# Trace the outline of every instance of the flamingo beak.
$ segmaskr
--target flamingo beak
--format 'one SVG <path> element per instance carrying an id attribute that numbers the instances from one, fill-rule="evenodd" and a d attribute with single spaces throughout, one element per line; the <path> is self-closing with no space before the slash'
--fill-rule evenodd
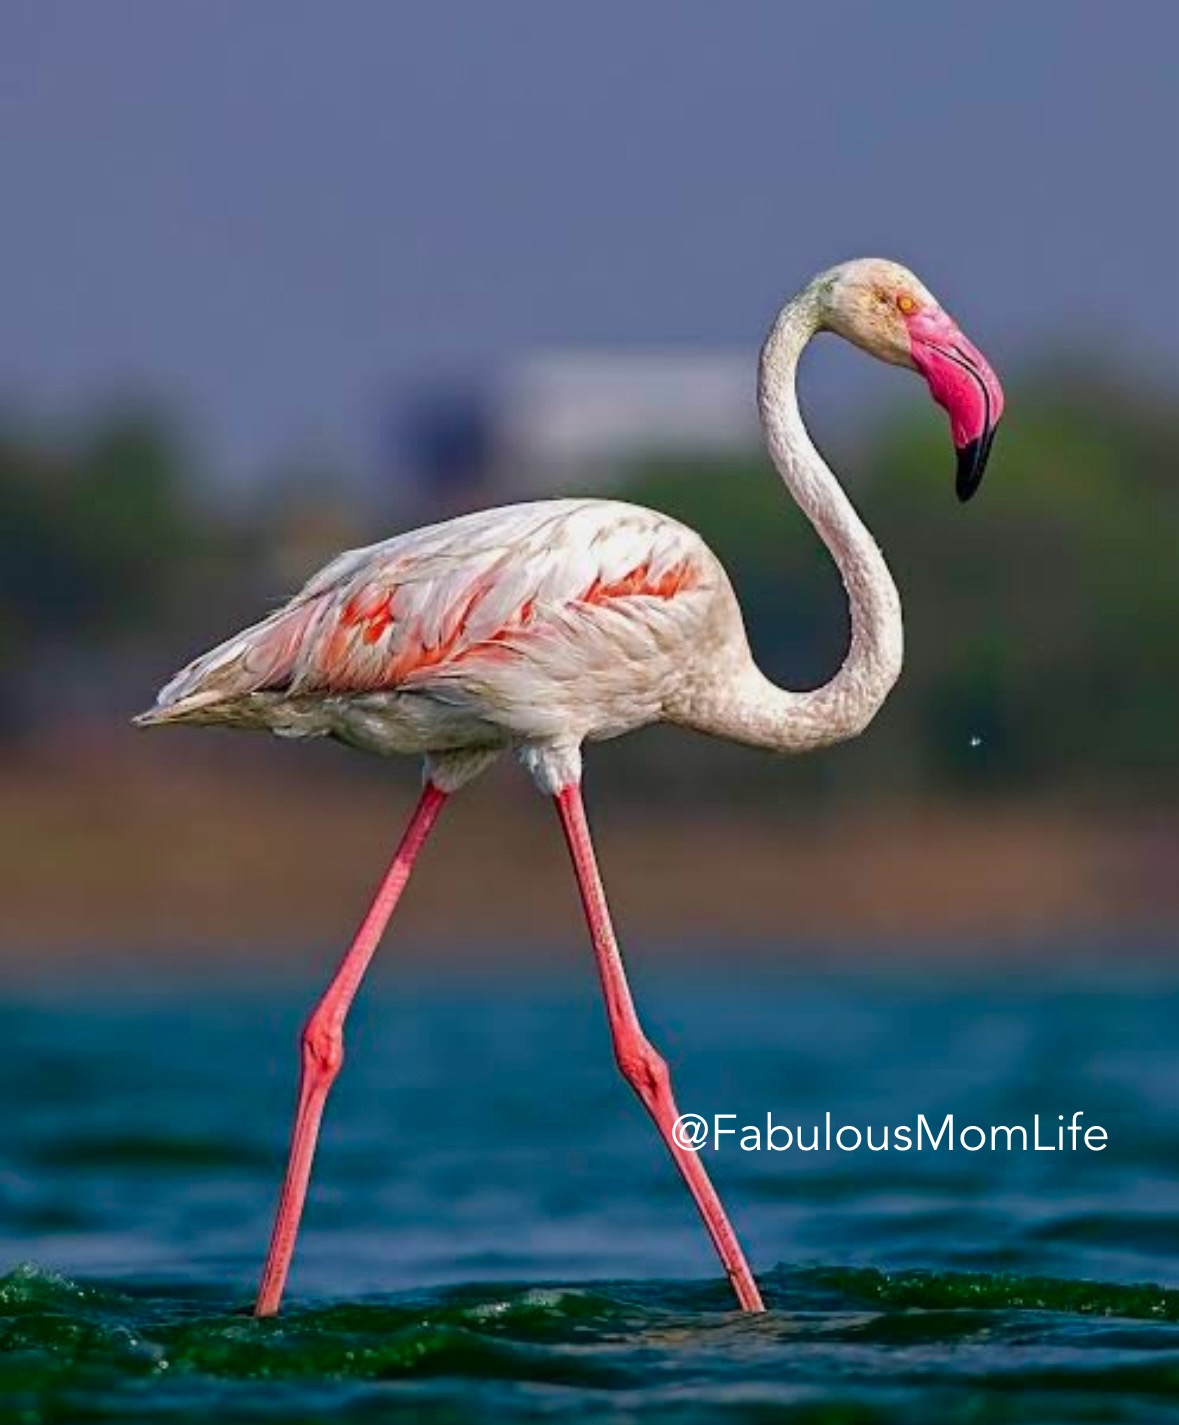
<path id="1" fill-rule="evenodd" d="M 947 411 L 957 452 L 956 493 L 963 503 L 972 498 L 981 483 L 1005 400 L 999 380 L 985 358 L 943 311 L 917 314 L 907 321 L 913 364 L 925 378 L 935 401 Z"/>
<path id="2" fill-rule="evenodd" d="M 957 449 L 956 492 L 960 501 L 964 503 L 970 500 L 979 487 L 985 470 L 997 425 L 991 424 L 983 435 L 966 443 Z"/>

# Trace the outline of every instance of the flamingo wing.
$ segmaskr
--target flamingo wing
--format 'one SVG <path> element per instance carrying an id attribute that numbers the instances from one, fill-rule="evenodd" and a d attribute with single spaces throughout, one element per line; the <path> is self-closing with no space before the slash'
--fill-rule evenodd
<path id="1" fill-rule="evenodd" d="M 589 619 L 600 636 L 604 620 L 625 636 L 639 608 L 668 603 L 706 583 L 710 557 L 697 535 L 672 519 L 638 507 L 607 501 L 543 501 L 480 512 L 343 554 L 314 576 L 283 608 L 194 661 L 161 691 L 152 721 L 179 716 L 261 692 L 330 696 L 394 690 L 446 689 L 492 664 L 540 655 L 555 642 L 573 644 Z"/>

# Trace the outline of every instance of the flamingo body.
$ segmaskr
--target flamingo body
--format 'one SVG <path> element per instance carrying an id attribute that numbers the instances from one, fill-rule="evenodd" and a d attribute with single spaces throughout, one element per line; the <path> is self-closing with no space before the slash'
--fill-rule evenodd
<path id="1" fill-rule="evenodd" d="M 481 511 L 342 554 L 317 574 L 281 609 L 192 662 L 164 687 L 155 706 L 140 721 L 212 723 L 265 728 L 285 737 L 331 736 L 374 752 L 441 756 L 464 751 L 491 755 L 511 745 L 529 759 L 592 739 L 610 738 L 663 718 L 687 717 L 696 683 L 718 674 L 718 655 L 749 659 L 739 607 L 720 562 L 696 532 L 665 515 L 622 502 L 588 499 L 539 501 Z"/>
<path id="2" fill-rule="evenodd" d="M 854 736 L 869 724 L 900 673 L 903 643 L 899 596 L 881 552 L 807 434 L 795 395 L 795 369 L 806 343 L 820 330 L 834 331 L 881 359 L 919 371 L 948 415 L 958 453 L 957 490 L 964 501 L 977 491 L 1003 404 L 1002 387 L 982 356 L 914 276 L 896 263 L 866 258 L 823 272 L 779 314 L 762 350 L 757 397 L 771 459 L 840 569 L 850 605 L 851 643 L 840 670 L 821 688 L 799 693 L 774 686 L 753 663 L 737 601 L 721 564 L 699 536 L 668 516 L 627 504 L 595 499 L 539 501 L 472 514 L 340 555 L 279 610 L 198 658 L 168 683 L 139 723 L 214 723 L 260 728 L 291 737 L 332 736 L 372 752 L 422 754 L 426 773 L 422 796 L 360 929 L 303 1030 L 301 1075 L 289 1158 L 256 1307 L 261 1316 L 277 1311 L 290 1266 L 327 1093 L 342 1063 L 344 1018 L 445 798 L 507 748 L 514 748 L 558 810 L 586 914 L 617 1063 L 652 1117 L 690 1191 L 742 1308 L 762 1310 L 761 1294 L 699 1156 L 679 1142 L 669 1068 L 644 1035 L 623 970 L 581 798 L 580 745 L 665 719 L 762 749 L 804 751 Z"/>

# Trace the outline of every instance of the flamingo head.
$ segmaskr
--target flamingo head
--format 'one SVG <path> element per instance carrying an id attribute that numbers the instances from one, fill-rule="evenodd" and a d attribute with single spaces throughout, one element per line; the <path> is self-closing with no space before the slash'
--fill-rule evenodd
<path id="1" fill-rule="evenodd" d="M 947 411 L 957 455 L 957 493 L 962 502 L 971 498 L 981 482 L 1005 399 L 1001 386 L 991 366 L 919 280 L 902 265 L 884 259 L 863 259 L 842 264 L 815 280 L 820 326 L 835 332 L 880 359 L 918 371 L 924 377 L 935 401 Z"/>

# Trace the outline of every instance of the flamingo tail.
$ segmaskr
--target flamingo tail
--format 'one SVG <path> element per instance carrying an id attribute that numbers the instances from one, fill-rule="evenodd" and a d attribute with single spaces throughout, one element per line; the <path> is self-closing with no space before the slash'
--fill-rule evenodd
<path id="1" fill-rule="evenodd" d="M 320 609 L 317 600 L 282 609 L 256 625 L 236 635 L 189 663 L 160 690 L 155 705 L 131 719 L 136 726 L 144 727 L 191 722 L 219 721 L 226 709 L 255 693 L 287 687 L 295 674 L 304 641 Z"/>

